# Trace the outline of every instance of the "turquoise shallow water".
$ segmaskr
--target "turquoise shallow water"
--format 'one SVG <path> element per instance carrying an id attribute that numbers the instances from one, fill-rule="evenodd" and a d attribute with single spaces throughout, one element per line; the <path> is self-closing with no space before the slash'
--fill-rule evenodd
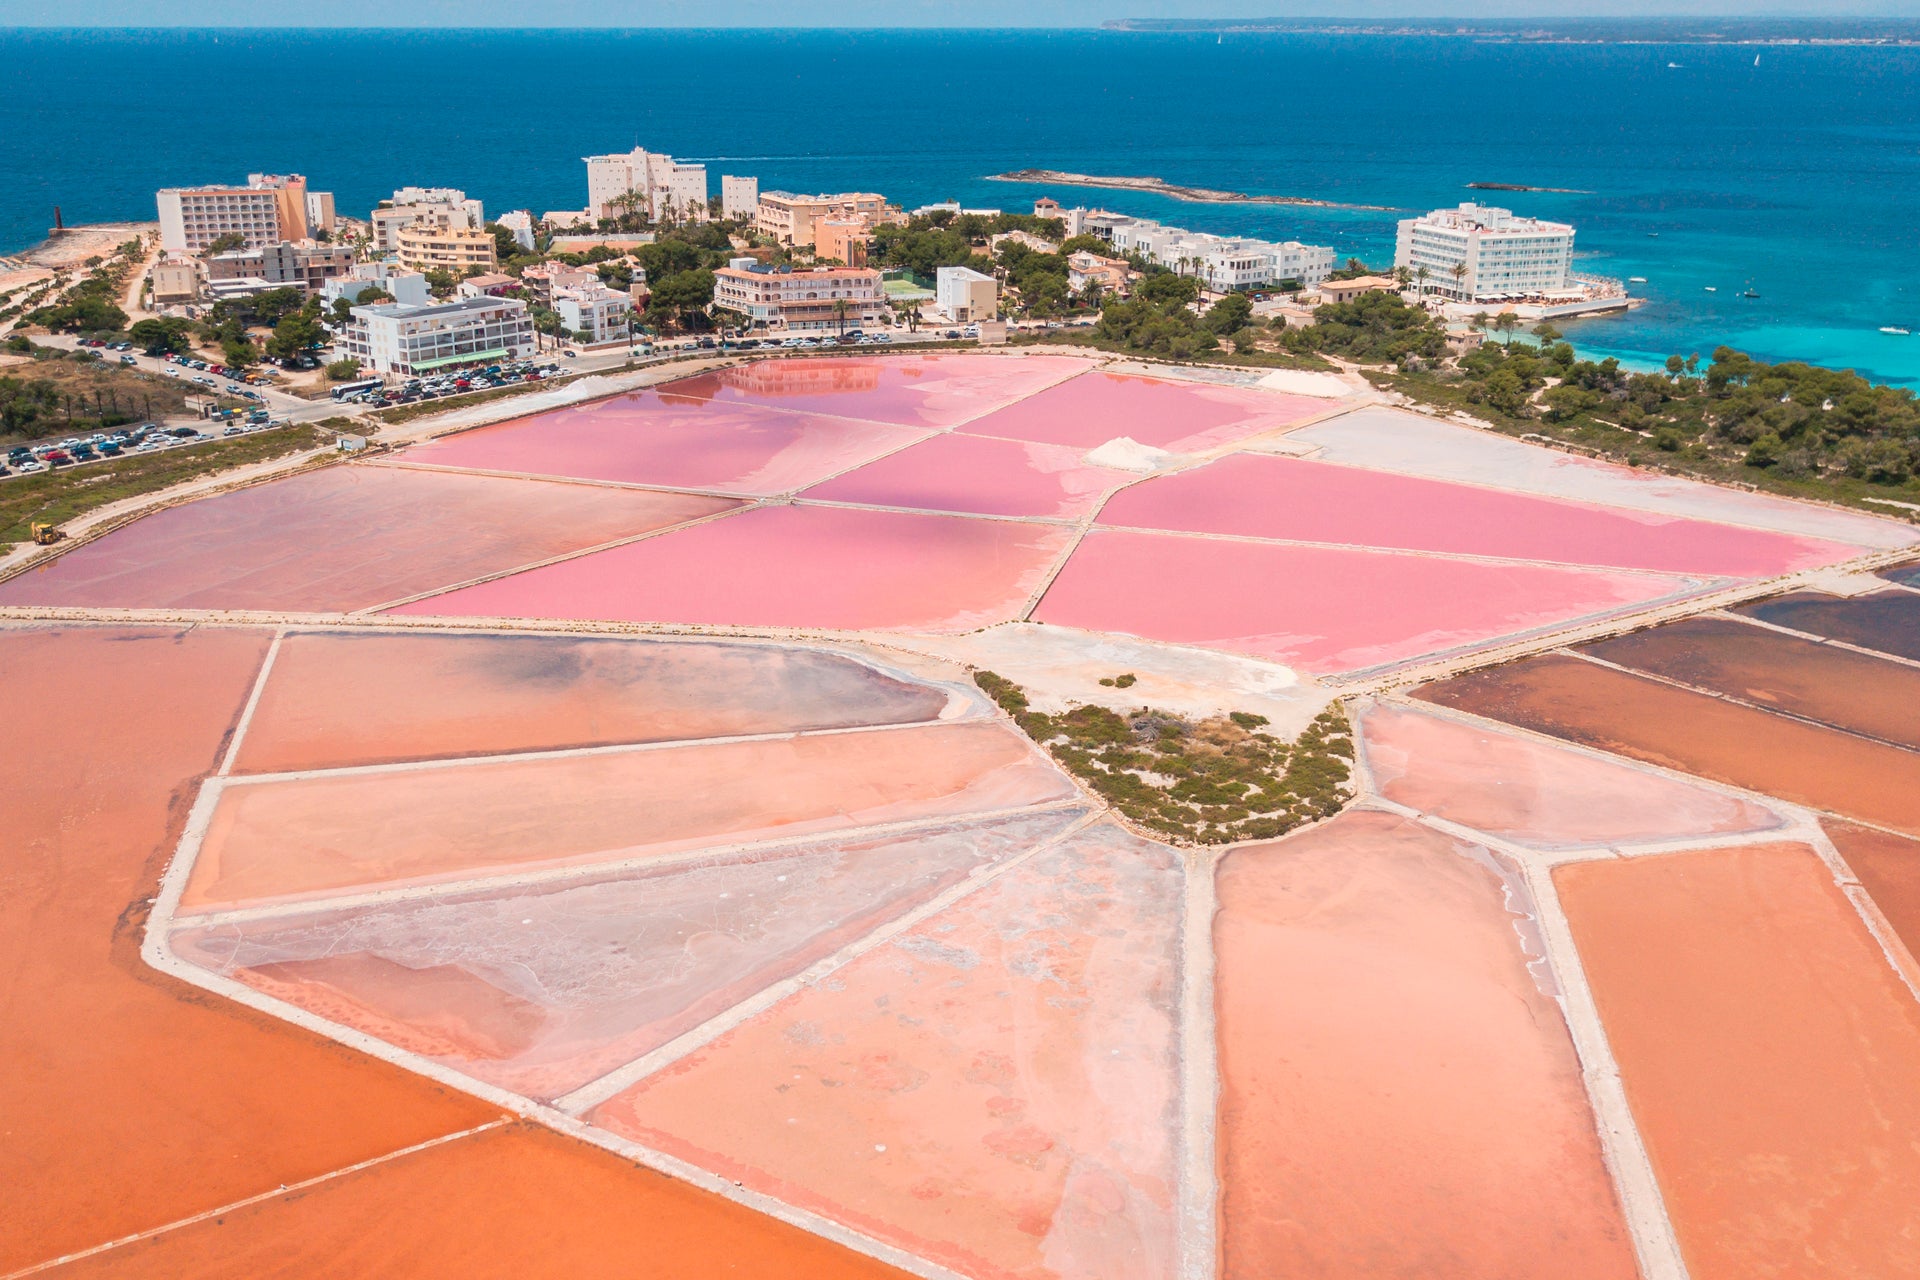
<path id="1" fill-rule="evenodd" d="M 757 172 L 768 189 L 875 188 L 911 205 L 944 198 L 1018 208 L 1045 189 L 985 181 L 986 174 L 1031 166 L 1095 173 L 1150 173 L 1181 183 L 1419 210 L 1470 198 L 1470 180 L 1574 188 L 1591 194 L 1511 193 L 1484 198 L 1578 225 L 1582 270 L 1645 278 L 1649 305 L 1627 316 L 1568 326 L 1580 348 L 1646 362 L 1729 343 L 1768 359 L 1813 359 L 1920 386 L 1920 339 L 1877 334 L 1880 325 L 1920 326 L 1920 48 L 1765 48 L 1684 46 L 1495 44 L 1424 38 L 1151 35 L 1095 32 L 20 32 L 0 33 L 0 61 L 11 73 L 9 127 L 0 137 L 0 252 L 36 242 L 60 203 L 70 222 L 152 217 L 157 186 L 237 178 L 254 169 L 301 171 L 357 213 L 400 184 L 460 185 L 495 209 L 580 207 L 585 201 L 583 154 L 644 145 L 710 161 L 714 172 Z M 1207 206 L 1118 192 L 1054 190 L 1053 194 L 1209 230 L 1317 240 L 1380 265 L 1391 258 L 1394 212 L 1264 206 Z"/>

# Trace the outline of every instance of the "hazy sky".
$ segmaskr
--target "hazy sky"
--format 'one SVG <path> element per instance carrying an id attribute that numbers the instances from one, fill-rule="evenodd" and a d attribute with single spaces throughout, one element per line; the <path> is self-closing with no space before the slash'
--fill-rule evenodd
<path id="1" fill-rule="evenodd" d="M 1841 14 L 1920 17 L 1920 0 L 1844 0 L 1832 6 L 1806 0 L 894 0 L 591 0 L 339 0 L 91 0 L 0 0 L 0 26 L 577 26 L 581 27 L 760 26 L 1085 27 L 1116 17 L 1381 16 L 1498 17 L 1728 14 L 1834 16 Z"/>

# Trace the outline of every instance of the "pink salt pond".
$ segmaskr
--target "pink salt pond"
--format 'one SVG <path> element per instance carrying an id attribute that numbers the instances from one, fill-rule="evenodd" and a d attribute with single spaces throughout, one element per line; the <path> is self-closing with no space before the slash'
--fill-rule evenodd
<path id="1" fill-rule="evenodd" d="M 1477 647 L 1488 642 L 1586 618 L 1608 616 L 1697 590 L 1700 584 L 1687 579 L 1629 572 L 1463 561 L 1432 556 L 1298 546 L 1207 537 L 1095 530 L 1082 541 L 1033 614 L 1039 621 L 1249 654 L 1319 673 L 1351 672 Z"/>
<path id="2" fill-rule="evenodd" d="M 404 461 L 447 467 L 583 479 L 663 487 L 702 489 L 757 496 L 787 492 L 829 477 L 923 437 L 922 430 L 815 414 L 777 412 L 753 405 L 718 405 L 647 390 L 448 436 L 408 449 Z"/>
<path id="3" fill-rule="evenodd" d="M 341 611 L 365 608 L 722 511 L 735 504 L 718 498 L 343 464 L 170 508 L 62 555 L 45 567 L 0 584 L 0 604 Z"/>
<path id="4" fill-rule="evenodd" d="M 1088 361 L 1062 356 L 1006 356 L 955 352 L 864 357 L 775 358 L 702 374 L 671 384 L 670 394 L 728 404 L 754 404 L 809 413 L 839 415 L 907 426 L 950 427 L 1088 370 Z"/>
<path id="5" fill-rule="evenodd" d="M 1366 707 L 1359 720 L 1365 757 L 1378 791 L 1388 799 L 1457 824 L 1535 848 L 1560 849 L 1767 831 L 1782 827 L 1783 819 L 1759 805 L 1608 758 L 1602 759 L 1540 741 L 1391 704 Z"/>
<path id="6" fill-rule="evenodd" d="M 1090 829 L 1005 872 L 998 880 L 600 1106 L 591 1117 L 600 1126 L 867 1233 L 966 1276 L 1070 1280 L 1177 1276 L 1181 860 L 1172 851 L 1103 826 Z"/>
<path id="7" fill-rule="evenodd" d="M 650 539 L 407 605 L 397 612 L 422 615 L 599 619 L 697 624 L 934 631 L 963 631 L 1019 617 L 1072 536 L 1066 528 L 996 520 L 782 504 L 758 509 L 660 538 Z"/>
<path id="8" fill-rule="evenodd" d="M 1850 559 L 1858 550 L 1841 544 L 1708 522 L 1519 494 L 1494 489 L 1272 456 L 1235 455 L 1183 472 L 1156 478 L 1117 495 L 1100 516 L 1104 525 L 1389 548 L 1735 577 L 1766 577 Z"/>
<path id="9" fill-rule="evenodd" d="M 873 505 L 1008 516 L 1074 517 L 1091 510 L 1105 492 L 1134 478 L 1130 473 L 1084 464 L 1080 451 L 1060 446 L 952 434 L 940 435 L 807 490 L 806 498 Z"/>
<path id="10" fill-rule="evenodd" d="M 178 930 L 171 939 L 176 954 L 314 1013 L 524 1095 L 552 1101 L 643 1055 L 770 985 L 791 976 L 969 875 L 1058 833 L 1080 815 L 1072 810 L 922 831 L 770 848 L 710 861 L 251 918 Z"/>
<path id="11" fill-rule="evenodd" d="M 962 430 L 968 434 L 1061 445 L 1085 451 L 1119 437 L 1175 452 L 1201 452 L 1292 424 L 1327 410 L 1329 402 L 1258 390 L 1099 372 L 1086 374 L 967 424 Z"/>

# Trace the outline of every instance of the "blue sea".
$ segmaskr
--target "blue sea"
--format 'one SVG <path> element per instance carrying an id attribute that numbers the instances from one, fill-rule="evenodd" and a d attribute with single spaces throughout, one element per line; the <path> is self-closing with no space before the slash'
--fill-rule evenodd
<path id="1" fill-rule="evenodd" d="M 1626 317 L 1582 322 L 1570 334 L 1585 351 L 1644 362 L 1729 344 L 1760 356 L 1852 367 L 1883 381 L 1920 385 L 1920 48 L 1521 45 L 1460 39 L 1053 31 L 259 31 L 0 32 L 0 64 L 9 70 L 8 125 L 0 134 L 0 253 L 37 243 L 58 203 L 70 223 L 153 218 L 156 187 L 238 179 L 250 171 L 300 171 L 358 215 L 400 184 L 461 186 L 490 210 L 577 208 L 585 203 L 584 155 L 643 146 L 709 162 L 712 174 L 756 173 L 765 189 L 876 189 L 910 206 L 942 199 L 1013 209 L 1044 193 L 1206 230 L 1318 241 L 1382 267 L 1391 260 L 1395 213 L 1286 207 L 1193 205 L 1147 195 L 989 183 L 988 174 L 1024 167 L 1160 176 L 1178 183 L 1421 211 L 1471 198 L 1473 180 L 1575 189 L 1582 194 L 1505 193 L 1483 199 L 1577 225 L 1581 270 L 1646 280 L 1647 305 Z M 1878 334 L 1880 325 L 1912 326 L 1913 338 Z"/>

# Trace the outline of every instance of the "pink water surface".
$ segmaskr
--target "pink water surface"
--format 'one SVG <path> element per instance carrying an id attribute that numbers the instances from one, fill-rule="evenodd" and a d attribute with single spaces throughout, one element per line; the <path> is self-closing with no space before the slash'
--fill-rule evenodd
<path id="1" fill-rule="evenodd" d="M 805 412 L 836 414 L 901 425 L 950 427 L 1091 368 L 1087 361 L 1064 356 L 1019 356 L 956 352 L 878 356 L 777 358 L 705 373 L 671 384 L 666 393 L 727 404 L 752 403 Z"/>
<path id="2" fill-rule="evenodd" d="M 1091 449 L 1118 437 L 1177 452 L 1198 452 L 1232 443 L 1327 411 L 1329 402 L 1259 390 L 1104 373 L 1089 373 L 965 425 L 965 433 Z"/>
<path id="3" fill-rule="evenodd" d="M 1293 459 L 1243 454 L 1225 457 L 1193 470 L 1156 478 L 1116 496 L 1100 516 L 1103 524 L 1481 555 L 1738 577 L 1765 577 L 1849 559 L 1857 549 L 1835 543 L 1732 526 Z"/>
<path id="4" fill-rule="evenodd" d="M 781 504 L 721 520 L 417 602 L 397 612 L 453 616 L 567 618 L 686 623 L 939 631 L 964 631 L 1017 617 L 1071 537 L 1069 528 L 1006 521 Z"/>
<path id="5" fill-rule="evenodd" d="M 0 603 L 12 604 L 239 609 L 347 610 L 365 608 L 703 516 L 735 505 L 725 499 L 538 481 L 352 464 L 328 468 L 163 510 L 0 586 Z"/>
<path id="6" fill-rule="evenodd" d="M 1127 472 L 1082 464 L 1080 451 L 1058 446 L 953 434 L 938 436 L 808 490 L 806 497 L 866 504 L 1011 516 L 1080 516 L 1093 507 L 1104 492 L 1135 477 Z"/>
<path id="7" fill-rule="evenodd" d="M 1033 615 L 1039 621 L 1252 654 L 1318 673 L 1347 672 L 1451 651 L 1592 616 L 1608 615 L 1698 587 L 1685 579 L 1620 571 L 1488 564 L 1415 555 L 1306 547 L 1177 535 L 1143 534 L 1096 530 L 1079 545 Z"/>
<path id="8" fill-rule="evenodd" d="M 762 495 L 795 490 L 909 443 L 924 432 L 870 422 L 808 414 L 776 412 L 752 405 L 718 405 L 646 391 L 558 410 L 447 437 L 412 448 L 403 456 L 409 461 L 445 466 Z"/>

